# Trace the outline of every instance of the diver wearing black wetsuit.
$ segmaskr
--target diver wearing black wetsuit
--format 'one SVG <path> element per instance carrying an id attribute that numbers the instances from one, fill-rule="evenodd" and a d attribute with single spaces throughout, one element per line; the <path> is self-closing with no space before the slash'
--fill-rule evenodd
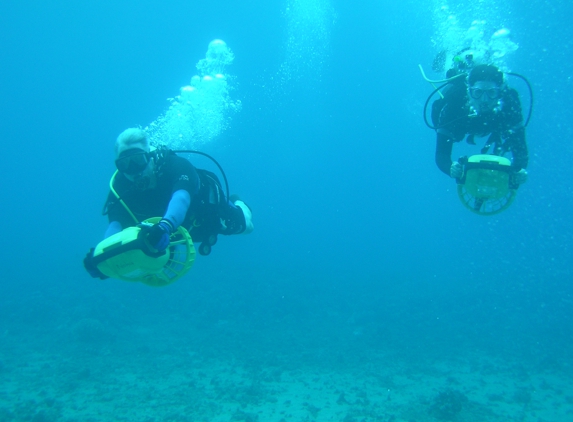
<path id="1" fill-rule="evenodd" d="M 509 152 L 513 159 L 512 166 L 515 172 L 526 176 L 525 169 L 528 163 L 528 150 L 525 137 L 521 105 L 517 91 L 506 86 L 503 80 L 503 74 L 495 66 L 487 65 L 475 66 L 467 77 L 461 76 L 456 79 L 445 89 L 444 96 L 433 103 L 432 110 L 432 120 L 437 132 L 435 160 L 437 165 L 442 172 L 453 177 L 459 177 L 457 163 L 452 163 L 451 156 L 454 142 L 460 142 L 467 135 L 467 143 L 474 144 L 474 136 L 483 136 L 490 135 L 481 151 L 482 154 L 491 154 L 501 156 Z"/>
<path id="2" fill-rule="evenodd" d="M 205 170 L 197 169 L 186 159 L 168 150 L 158 152 L 150 152 L 155 163 L 154 183 L 147 187 L 141 186 L 127 178 L 125 174 L 118 172 L 113 182 L 114 193 L 110 192 L 105 206 L 112 231 L 106 233 L 106 237 L 122 229 L 137 224 L 118 198 L 122 199 L 138 222 L 153 217 L 162 216 L 176 226 L 181 225 L 188 229 L 194 242 L 204 242 L 207 236 L 215 234 L 229 235 L 243 233 L 246 228 L 245 216 L 240 208 L 225 200 L 219 180 L 214 174 Z M 169 207 L 173 197 L 181 194 L 186 191 L 191 199 L 190 205 L 186 211 L 179 205 Z M 117 222 L 122 228 L 114 227 Z"/>
<path id="3" fill-rule="evenodd" d="M 198 249 L 200 254 L 208 255 L 213 245 L 217 242 L 217 235 L 248 234 L 253 230 L 252 213 L 249 207 L 237 197 L 227 198 L 217 177 L 211 172 L 195 168 L 190 162 L 164 147 L 152 150 L 144 130 L 137 128 L 130 128 L 121 133 L 115 143 L 116 166 L 118 170 L 112 178 L 110 191 L 103 213 L 108 215 L 109 224 L 105 234 L 105 238 L 120 232 L 127 227 L 134 226 L 149 218 L 160 217 L 159 221 L 145 230 L 145 239 L 154 251 L 164 252 L 170 246 L 170 236 L 181 226 L 187 229 L 194 243 L 202 242 Z M 108 278 L 99 269 L 93 255 L 94 249 L 92 247 L 84 259 L 84 266 L 92 277 L 101 279 Z"/>

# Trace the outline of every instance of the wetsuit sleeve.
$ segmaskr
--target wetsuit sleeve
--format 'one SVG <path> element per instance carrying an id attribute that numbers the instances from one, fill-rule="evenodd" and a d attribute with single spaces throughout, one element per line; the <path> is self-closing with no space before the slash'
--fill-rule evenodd
<path id="1" fill-rule="evenodd" d="M 528 149 L 525 137 L 525 127 L 520 128 L 512 131 L 507 141 L 509 143 L 511 151 L 513 158 L 513 167 L 518 171 L 527 167 L 528 163 Z"/>
<path id="2" fill-rule="evenodd" d="M 167 211 L 163 218 L 169 220 L 175 229 L 179 227 L 184 220 L 188 210 L 191 202 L 191 198 L 189 192 L 183 189 L 175 191 L 169 203 Z"/>
<path id="3" fill-rule="evenodd" d="M 444 98 L 440 98 L 436 100 L 432 103 L 431 117 L 434 128 L 435 126 L 436 128 L 440 126 L 440 116 L 441 112 L 445 105 L 446 100 Z"/>
<path id="4" fill-rule="evenodd" d="M 111 221 L 108 226 L 105 233 L 104 238 L 107 238 L 113 235 L 122 231 L 122 227 L 120 223 L 116 221 Z"/>
<path id="5" fill-rule="evenodd" d="M 449 137 L 441 133 L 437 133 L 436 145 L 435 160 L 438 167 L 442 172 L 449 176 L 450 176 L 450 170 L 452 163 L 451 157 L 453 146 L 453 140 Z"/>
<path id="6" fill-rule="evenodd" d="M 465 85 L 461 79 L 458 83 L 454 83 L 447 88 L 444 93 L 444 98 L 436 100 L 433 105 L 432 114 L 432 119 L 437 129 L 435 160 L 436 164 L 441 171 L 449 176 L 452 163 L 451 156 L 454 142 L 458 142 L 463 139 L 467 131 L 466 125 L 467 121 L 466 98 L 466 92 Z"/>
<path id="7" fill-rule="evenodd" d="M 517 171 L 528 166 L 528 150 L 525 133 L 525 128 L 523 125 L 523 120 L 521 104 L 517 90 L 511 89 L 507 92 L 505 100 L 506 104 L 506 124 L 508 129 L 502 133 L 502 136 L 509 147 L 513 157 L 513 165 Z"/>
<path id="8" fill-rule="evenodd" d="M 432 112 L 432 119 L 438 133 L 447 136 L 453 141 L 458 142 L 462 140 L 467 132 L 467 118 L 468 112 L 466 104 L 466 94 L 465 85 L 461 84 L 454 84 L 447 89 L 444 93 L 444 98 L 436 100 L 433 105 Z"/>

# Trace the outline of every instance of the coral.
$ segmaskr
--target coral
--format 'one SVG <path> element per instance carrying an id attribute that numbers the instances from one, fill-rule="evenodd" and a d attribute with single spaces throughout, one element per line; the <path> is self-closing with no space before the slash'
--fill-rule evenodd
<path id="1" fill-rule="evenodd" d="M 439 421 L 455 421 L 457 416 L 468 403 L 467 397 L 462 393 L 456 390 L 452 390 L 448 389 L 439 393 L 432 401 L 429 410 L 429 414 Z"/>
<path id="2" fill-rule="evenodd" d="M 96 344 L 109 341 L 112 337 L 103 324 L 99 320 L 91 318 L 85 318 L 76 322 L 71 328 L 72 335 L 77 341 L 92 344 Z"/>

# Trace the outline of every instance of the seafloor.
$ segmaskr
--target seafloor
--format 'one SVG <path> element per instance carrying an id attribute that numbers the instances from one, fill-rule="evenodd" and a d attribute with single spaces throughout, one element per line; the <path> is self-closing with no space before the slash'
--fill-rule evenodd
<path id="1" fill-rule="evenodd" d="M 186 327 L 171 316 L 162 321 L 154 317 L 155 323 L 127 323 L 123 326 L 95 318 L 73 318 L 57 327 L 43 322 L 21 321 L 0 334 L 0 421 L 67 422 L 118 421 L 150 422 L 231 421 L 339 421 L 429 422 L 433 421 L 476 422 L 511 421 L 548 422 L 573 420 L 573 370 L 571 363 L 529 353 L 521 355 L 459 347 L 454 350 L 449 346 L 422 342 L 415 350 L 406 345 L 385 347 L 368 341 L 367 334 L 357 330 L 336 339 L 332 334 L 306 330 L 289 323 L 277 331 L 273 325 L 255 327 L 226 320 L 219 320 L 201 327 Z"/>

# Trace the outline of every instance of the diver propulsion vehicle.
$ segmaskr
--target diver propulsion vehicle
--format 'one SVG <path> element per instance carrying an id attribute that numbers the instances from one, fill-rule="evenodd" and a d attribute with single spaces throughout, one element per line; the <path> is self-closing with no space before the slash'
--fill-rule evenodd
<path id="1" fill-rule="evenodd" d="M 189 271 L 195 261 L 195 249 L 191 237 L 186 229 L 181 227 L 171 234 L 169 247 L 164 251 L 160 252 L 153 249 L 147 240 L 147 234 L 152 225 L 160 221 L 159 216 L 147 220 L 136 226 L 128 227 L 122 231 L 103 240 L 95 248 L 93 255 L 93 262 L 103 274 L 109 277 L 132 282 L 138 282 L 157 287 L 168 285 L 179 279 Z"/>
<path id="2" fill-rule="evenodd" d="M 510 160 L 504 157 L 491 155 L 479 154 L 468 157 L 468 158 L 462 161 L 464 168 L 463 176 L 457 180 L 457 189 L 458 195 L 463 205 L 471 211 L 477 214 L 486 216 L 496 214 L 508 208 L 512 203 L 516 196 L 518 185 L 515 185 L 512 181 L 511 175 L 513 171 Z"/>

